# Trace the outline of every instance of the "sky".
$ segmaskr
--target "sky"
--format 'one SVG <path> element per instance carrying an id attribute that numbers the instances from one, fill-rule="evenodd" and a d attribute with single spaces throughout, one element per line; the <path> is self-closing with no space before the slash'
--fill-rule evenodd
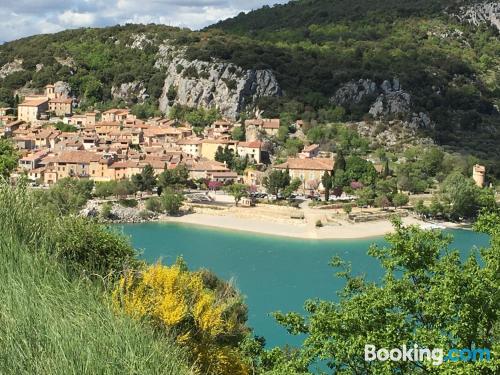
<path id="1" fill-rule="evenodd" d="M 198 29 L 226 18 L 234 16 L 241 12 L 259 8 L 264 5 L 272 5 L 278 3 L 286 3 L 286 0 L 123 0 L 0 0 L 0 7 L 2 18 L 0 25 L 0 43 L 31 35 L 43 33 L 51 33 L 71 28 L 108 26 L 127 23 L 157 23 Z"/>

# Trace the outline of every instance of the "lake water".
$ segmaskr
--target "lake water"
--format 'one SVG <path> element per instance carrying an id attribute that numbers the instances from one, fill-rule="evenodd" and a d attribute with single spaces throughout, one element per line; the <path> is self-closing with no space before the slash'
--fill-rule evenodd
<path id="1" fill-rule="evenodd" d="M 268 347 L 300 344 L 300 338 L 291 336 L 270 317 L 269 313 L 280 310 L 284 312 L 291 311 L 303 312 L 303 301 L 312 298 L 336 299 L 336 292 L 343 286 L 343 282 L 335 276 L 335 270 L 328 265 L 333 256 L 338 255 L 352 263 L 353 274 L 365 274 L 368 279 L 377 280 L 382 274 L 382 270 L 377 260 L 367 255 L 367 250 L 371 243 L 384 244 L 383 238 L 356 240 L 302 240 L 260 235 L 242 232 L 211 229 L 179 224 L 147 223 L 120 226 L 125 234 L 130 236 L 135 247 L 143 251 L 142 257 L 149 262 L 155 262 L 160 258 L 164 264 L 172 264 L 178 256 L 182 255 L 191 269 L 208 268 L 226 280 L 233 279 L 237 286 L 246 297 L 246 301 L 249 307 L 249 325 L 254 328 L 255 334 L 266 337 Z M 453 248 L 459 249 L 464 256 L 475 246 L 488 246 L 488 236 L 469 231 L 454 230 L 449 232 L 455 236 Z"/>

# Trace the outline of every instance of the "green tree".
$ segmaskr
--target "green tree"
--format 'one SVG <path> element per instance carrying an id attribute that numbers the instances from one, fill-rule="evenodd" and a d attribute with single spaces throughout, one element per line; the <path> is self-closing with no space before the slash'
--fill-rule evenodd
<path id="1" fill-rule="evenodd" d="M 374 166 L 371 162 L 361 158 L 357 156 L 352 156 L 347 159 L 345 172 L 346 176 L 349 181 L 359 181 L 366 185 L 373 185 L 377 179 L 378 175 Z"/>
<path id="2" fill-rule="evenodd" d="M 160 190 L 170 188 L 178 190 L 187 186 L 189 181 L 189 171 L 184 164 L 180 164 L 173 169 L 169 169 L 163 172 L 158 176 L 158 180 L 157 184 Z"/>
<path id="3" fill-rule="evenodd" d="M 367 206 L 372 205 L 375 197 L 375 192 L 369 187 L 364 187 L 364 188 L 357 190 L 356 195 L 358 196 L 357 203 L 359 207 Z"/>
<path id="4" fill-rule="evenodd" d="M 137 191 L 135 186 L 130 180 L 126 179 L 122 180 L 117 181 L 116 185 L 114 185 L 114 189 L 113 194 L 117 197 L 123 198 L 129 195 L 133 194 Z"/>
<path id="5" fill-rule="evenodd" d="M 18 160 L 19 158 L 19 154 L 11 142 L 5 139 L 0 139 L 0 177 L 7 178 L 9 177 L 11 172 L 17 167 Z"/>
<path id="6" fill-rule="evenodd" d="M 322 177 L 322 183 L 325 193 L 325 201 L 329 201 L 330 193 L 331 190 L 333 186 L 333 179 L 331 174 L 327 171 L 325 171 Z"/>
<path id="7" fill-rule="evenodd" d="M 300 187 L 302 185 L 302 181 L 300 179 L 296 178 L 294 178 L 290 183 L 289 185 L 285 187 L 282 191 L 282 195 L 284 199 L 286 199 L 290 198 L 292 194 L 296 192 Z"/>
<path id="8" fill-rule="evenodd" d="M 157 180 L 153 167 L 149 164 L 143 168 L 140 174 L 132 175 L 132 182 L 138 191 L 147 191 L 151 192 L 156 186 Z"/>
<path id="9" fill-rule="evenodd" d="M 145 203 L 145 208 L 150 211 L 152 212 L 159 213 L 162 211 L 162 207 L 163 208 L 161 199 L 157 197 L 151 197 L 153 198 L 148 198 Z"/>
<path id="10" fill-rule="evenodd" d="M 41 202 L 62 215 L 75 214 L 84 207 L 87 202 L 92 196 L 92 192 L 94 184 L 92 180 L 80 180 L 68 177 L 60 180 L 48 190 L 44 191 L 37 191 L 38 198 Z"/>
<path id="11" fill-rule="evenodd" d="M 406 194 L 400 193 L 398 193 L 393 196 L 392 201 L 394 205 L 396 208 L 399 207 L 405 206 L 409 201 L 409 196 Z"/>
<path id="12" fill-rule="evenodd" d="M 106 198 L 111 196 L 115 194 L 116 184 L 117 186 L 117 181 L 112 180 L 114 181 L 104 182 L 97 182 L 95 185 L 94 192 L 94 196 L 100 198 Z"/>
<path id="13" fill-rule="evenodd" d="M 481 189 L 476 186 L 473 180 L 464 176 L 460 173 L 455 172 L 449 175 L 442 184 L 439 196 L 440 200 L 443 205 L 445 210 L 452 220 L 456 220 L 462 218 L 472 218 L 476 216 L 481 208 L 479 202 Z"/>
<path id="14" fill-rule="evenodd" d="M 346 167 L 346 161 L 342 150 L 340 148 L 337 153 L 337 154 L 334 167 L 334 172 L 341 171 L 345 171 Z"/>
<path id="15" fill-rule="evenodd" d="M 310 300 L 305 303 L 306 317 L 296 313 L 274 313 L 276 320 L 292 334 L 307 334 L 300 350 L 293 355 L 287 355 L 285 350 L 274 349 L 266 354 L 265 359 L 272 363 L 264 362 L 266 369 L 285 368 L 291 369 L 289 373 L 308 373 L 308 367 L 320 361 L 327 364 L 334 374 L 387 374 L 391 373 L 412 374 L 428 373 L 459 374 L 495 374 L 500 363 L 494 356 L 490 361 L 475 361 L 460 363 L 448 361 L 437 368 L 431 360 L 417 362 L 407 361 L 366 361 L 364 357 L 365 345 L 370 344 L 378 348 L 400 348 L 403 344 L 411 348 L 415 344 L 422 348 L 443 348 L 445 352 L 452 348 L 488 348 L 495 354 L 500 347 L 499 337 L 494 333 L 500 322 L 500 310 L 498 299 L 491 297 L 500 294 L 500 284 L 498 280 L 498 266 L 500 259 L 500 241 L 498 229 L 492 231 L 489 225 L 484 225 L 485 230 L 493 234 L 490 248 L 483 250 L 478 261 L 476 252 L 463 262 L 458 252 L 449 250 L 452 238 L 439 231 L 422 230 L 416 226 L 404 227 L 398 219 L 394 223 L 395 233 L 385 236 L 389 246 L 372 245 L 367 253 L 381 261 L 385 274 L 381 282 L 367 282 L 363 276 L 351 275 L 350 265 L 335 257 L 330 264 L 341 269 L 337 274 L 346 281 L 338 301 Z M 495 227 L 499 228 L 500 223 L 496 221 Z"/>
<path id="16" fill-rule="evenodd" d="M 390 201 L 387 196 L 383 195 L 379 195 L 375 198 L 374 202 L 375 206 L 381 208 L 385 210 L 390 204 Z"/>
<path id="17" fill-rule="evenodd" d="M 245 126 L 243 125 L 241 126 L 235 126 L 232 131 L 232 138 L 237 141 L 245 141 L 246 136 L 245 131 Z"/>
<path id="18" fill-rule="evenodd" d="M 163 208 L 169 215 L 175 215 L 179 214 L 182 204 L 184 200 L 184 196 L 181 194 L 170 188 L 163 191 L 161 196 Z"/>
<path id="19" fill-rule="evenodd" d="M 233 169 L 234 167 L 235 162 L 235 158 L 237 158 L 238 157 L 234 155 L 234 150 L 229 148 L 230 147 L 226 145 L 224 148 L 221 146 L 218 147 L 215 154 L 215 160 L 219 162 L 224 163 L 226 164 L 228 168 Z"/>
<path id="20" fill-rule="evenodd" d="M 226 193 L 230 195 L 234 198 L 236 206 L 238 206 L 238 204 L 242 198 L 248 196 L 248 186 L 243 184 L 236 183 L 225 187 L 225 189 Z"/>
<path id="21" fill-rule="evenodd" d="M 284 189 L 289 186 L 291 181 L 288 169 L 282 171 L 280 170 L 274 170 L 270 172 L 268 176 L 263 179 L 263 185 L 265 186 L 268 193 L 273 195 L 277 195 Z"/>

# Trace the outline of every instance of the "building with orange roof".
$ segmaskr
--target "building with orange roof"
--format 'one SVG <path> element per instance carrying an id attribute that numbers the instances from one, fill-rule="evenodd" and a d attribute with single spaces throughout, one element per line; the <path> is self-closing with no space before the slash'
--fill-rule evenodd
<path id="1" fill-rule="evenodd" d="M 278 132 L 280 125 L 280 119 L 247 119 L 249 120 L 245 120 L 245 127 L 253 126 L 270 136 L 274 136 L 278 134 Z"/>
<path id="2" fill-rule="evenodd" d="M 128 119 L 134 119 L 135 121 L 136 117 L 135 116 L 131 114 L 129 109 L 118 109 L 114 108 L 116 109 L 111 109 L 106 111 L 102 113 L 101 120 L 101 121 L 106 122 L 123 122 Z"/>
<path id="3" fill-rule="evenodd" d="M 45 97 L 40 97 L 38 98 L 34 98 L 30 100 L 26 100 L 22 103 L 18 105 L 18 119 L 27 122 L 34 122 L 39 119 L 41 115 L 45 113 L 48 109 L 48 99 Z"/>
<path id="4" fill-rule="evenodd" d="M 327 158 L 311 158 L 307 159 L 295 158 L 290 158 L 284 163 L 273 166 L 274 169 L 281 170 L 288 170 L 291 178 L 297 178 L 301 180 L 305 189 L 313 189 L 315 185 L 321 184 L 321 179 L 325 172 L 332 172 L 335 163 L 333 159 Z"/>
<path id="5" fill-rule="evenodd" d="M 57 116 L 62 116 L 71 115 L 72 113 L 72 106 L 73 100 L 70 98 L 55 97 L 50 99 L 49 98 L 48 107 L 49 111 L 56 115 Z"/>
<path id="6" fill-rule="evenodd" d="M 200 138 L 186 138 L 177 142 L 177 145 L 181 148 L 182 152 L 194 158 L 198 158 L 201 157 L 202 141 Z"/>
<path id="7" fill-rule="evenodd" d="M 237 147 L 237 153 L 240 157 L 244 157 L 248 156 L 249 160 L 260 165 L 261 161 L 261 157 L 262 141 L 254 141 L 252 142 L 238 142 Z"/>

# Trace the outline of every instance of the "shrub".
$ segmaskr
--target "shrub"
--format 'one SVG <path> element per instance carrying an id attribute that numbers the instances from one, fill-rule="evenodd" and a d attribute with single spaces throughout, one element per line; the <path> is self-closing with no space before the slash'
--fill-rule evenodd
<path id="1" fill-rule="evenodd" d="M 120 199 L 119 202 L 120 205 L 124 207 L 130 208 L 134 208 L 138 206 L 138 204 L 137 200 L 133 199 Z"/>
<path id="2" fill-rule="evenodd" d="M 162 200 L 156 197 L 152 197 L 152 198 L 147 199 L 145 203 L 145 208 L 150 211 L 153 212 L 158 213 L 162 212 Z"/>
<path id="3" fill-rule="evenodd" d="M 317 220 L 315 225 L 318 229 L 319 228 L 323 227 L 323 224 L 321 220 Z"/>
<path id="4" fill-rule="evenodd" d="M 248 333 L 246 325 L 247 313 L 241 297 L 229 284 L 223 283 L 208 271 L 190 272 L 182 261 L 170 267 L 158 264 L 145 268 L 142 272 L 126 274 L 120 281 L 113 293 L 113 302 L 117 309 L 122 309 L 131 316 L 137 319 L 147 318 L 157 327 L 176 333 L 176 342 L 188 348 L 191 358 L 199 373 L 219 375 L 247 374 L 249 369 L 238 349 L 238 345 Z"/>
<path id="5" fill-rule="evenodd" d="M 169 188 L 163 192 L 161 197 L 163 209 L 170 215 L 177 215 L 180 211 L 184 198 L 182 194 L 176 192 Z"/>
<path id="6" fill-rule="evenodd" d="M 136 253 L 128 240 L 122 236 L 105 228 L 101 225 L 84 218 L 76 217 L 64 217 L 57 220 L 57 224 L 52 231 L 47 234 L 51 236 L 53 243 L 53 248 L 58 258 L 67 263 L 72 264 L 90 273 L 107 274 L 111 272 L 120 271 L 136 264 Z"/>
<path id="7" fill-rule="evenodd" d="M 343 205 L 343 209 L 346 214 L 350 214 L 352 211 L 352 204 L 348 203 L 347 203 Z"/>
<path id="8" fill-rule="evenodd" d="M 112 215 L 111 213 L 112 207 L 112 203 L 108 202 L 107 201 L 104 205 L 103 203 L 100 213 L 100 215 L 102 219 L 106 220 L 110 219 Z"/>

